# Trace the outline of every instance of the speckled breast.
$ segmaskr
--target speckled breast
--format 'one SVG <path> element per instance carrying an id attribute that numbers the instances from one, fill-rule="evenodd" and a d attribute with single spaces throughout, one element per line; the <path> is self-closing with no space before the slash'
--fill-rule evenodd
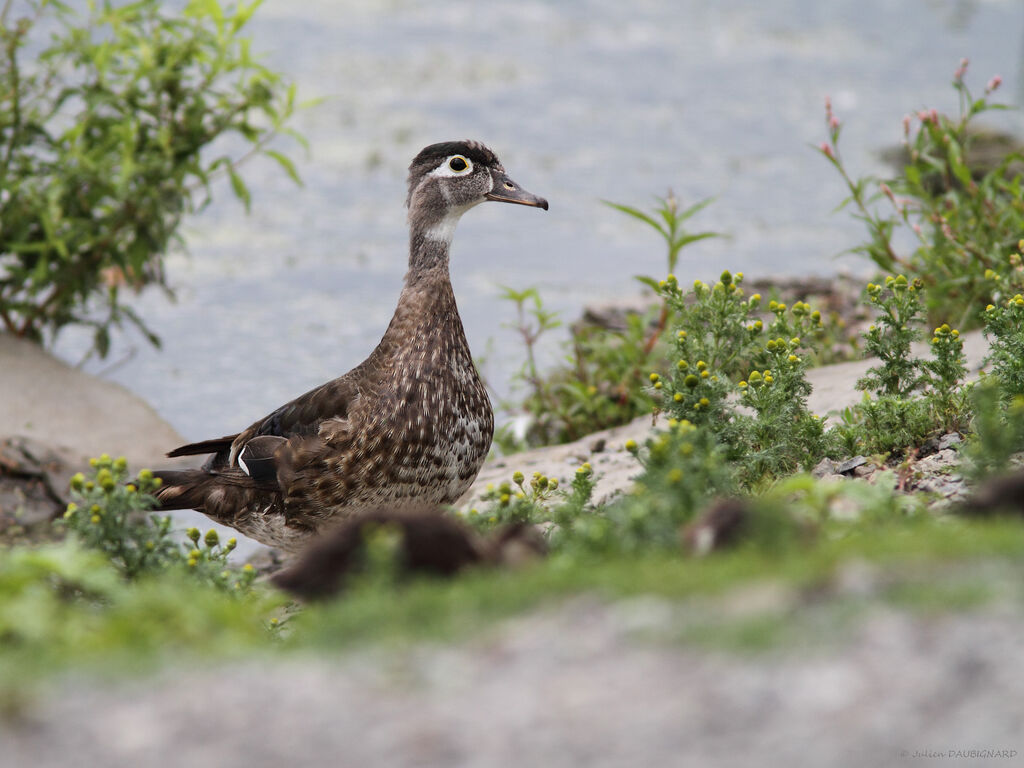
<path id="1" fill-rule="evenodd" d="M 379 425 L 387 436 L 382 441 L 388 453 L 379 464 L 381 475 L 376 478 L 367 477 L 368 501 L 453 503 L 469 488 L 481 468 L 491 445 L 494 427 L 493 408 L 466 347 L 452 349 L 446 344 L 428 346 L 429 351 L 405 360 L 394 385 L 391 414 Z"/>

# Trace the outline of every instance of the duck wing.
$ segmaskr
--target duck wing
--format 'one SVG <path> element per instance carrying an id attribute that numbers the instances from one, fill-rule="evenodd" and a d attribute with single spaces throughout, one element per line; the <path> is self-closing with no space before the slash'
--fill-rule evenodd
<path id="1" fill-rule="evenodd" d="M 238 459 L 244 447 L 256 437 L 271 436 L 282 438 L 316 435 L 324 421 L 331 420 L 342 421 L 347 417 L 350 405 L 366 385 L 365 377 L 368 366 L 364 363 L 343 376 L 315 388 L 285 404 L 239 433 L 179 446 L 166 454 L 171 458 L 185 456 L 213 454 L 203 467 L 207 471 L 239 467 Z M 278 444 L 266 443 L 253 447 L 250 460 L 254 462 L 269 459 Z M 272 446 L 268 456 L 267 446 Z"/>

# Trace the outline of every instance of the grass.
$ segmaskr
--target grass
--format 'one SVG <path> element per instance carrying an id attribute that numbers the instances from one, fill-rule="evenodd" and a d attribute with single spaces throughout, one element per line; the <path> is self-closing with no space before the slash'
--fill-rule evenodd
<path id="1" fill-rule="evenodd" d="M 845 563 L 866 563 L 878 568 L 879 600 L 901 608 L 932 613 L 978 607 L 1000 593 L 1000 585 L 1019 584 L 1024 547 L 1024 526 L 1013 520 L 972 521 L 923 517 L 892 520 L 883 524 L 870 520 L 828 528 L 816 543 L 787 550 L 785 555 L 750 546 L 704 558 L 689 558 L 666 552 L 602 556 L 557 555 L 522 571 L 477 571 L 452 581 L 417 579 L 398 589 L 371 582 L 358 585 L 340 601 L 308 607 L 278 625 L 286 602 L 280 594 L 260 587 L 238 598 L 181 575 L 126 584 L 92 555 L 65 544 L 39 550 L 44 558 L 57 558 L 68 589 L 91 590 L 103 599 L 44 601 L 36 594 L 0 603 L 0 620 L 7 622 L 7 636 L 0 652 L 0 700 L 17 700 L 19 690 L 69 670 L 101 675 L 142 673 L 168 663 L 216 663 L 256 655 L 280 657 L 289 653 L 367 647 L 397 649 L 424 642 L 457 642 L 486 631 L 498 621 L 536 610 L 556 609 L 567 600 L 585 594 L 607 602 L 646 594 L 680 604 L 687 621 L 676 634 L 679 641 L 738 651 L 762 650 L 819 641 L 820 604 L 828 605 L 829 616 L 852 618 L 863 607 L 864 598 L 833 594 L 836 575 Z M 774 584 L 797 598 L 793 605 L 734 616 L 726 607 L 735 593 Z M 12 642 L 10 624 L 16 623 L 22 634 Z M 978 565 L 984 564 L 985 580 L 976 577 Z"/>

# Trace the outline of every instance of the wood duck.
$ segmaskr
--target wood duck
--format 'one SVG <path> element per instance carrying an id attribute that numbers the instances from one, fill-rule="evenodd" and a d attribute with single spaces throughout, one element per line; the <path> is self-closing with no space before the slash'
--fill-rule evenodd
<path id="1" fill-rule="evenodd" d="M 454 503 L 472 484 L 489 450 L 493 433 L 493 409 L 470 353 L 449 277 L 449 249 L 456 225 L 465 211 L 488 200 L 548 209 L 548 201 L 527 192 L 509 178 L 495 153 L 477 141 L 459 141 L 429 145 L 414 158 L 409 169 L 407 206 L 410 235 L 409 267 L 393 318 L 382 339 L 367 359 L 349 372 L 292 400 L 237 434 L 182 446 L 168 453 L 169 457 L 212 454 L 200 470 L 155 472 L 163 482 L 156 496 L 163 509 L 195 509 L 261 542 L 290 552 L 301 548 L 323 525 L 384 504 L 395 509 Z"/>

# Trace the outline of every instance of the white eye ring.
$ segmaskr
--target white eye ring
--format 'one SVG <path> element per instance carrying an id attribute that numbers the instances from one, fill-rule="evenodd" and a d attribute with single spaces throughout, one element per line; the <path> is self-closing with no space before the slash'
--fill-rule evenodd
<path id="1" fill-rule="evenodd" d="M 433 171 L 431 175 L 443 177 L 449 177 L 464 176 L 473 172 L 473 163 L 469 159 L 462 155 L 453 155 L 449 157 Z M 464 167 L 458 168 L 461 163 Z"/>

